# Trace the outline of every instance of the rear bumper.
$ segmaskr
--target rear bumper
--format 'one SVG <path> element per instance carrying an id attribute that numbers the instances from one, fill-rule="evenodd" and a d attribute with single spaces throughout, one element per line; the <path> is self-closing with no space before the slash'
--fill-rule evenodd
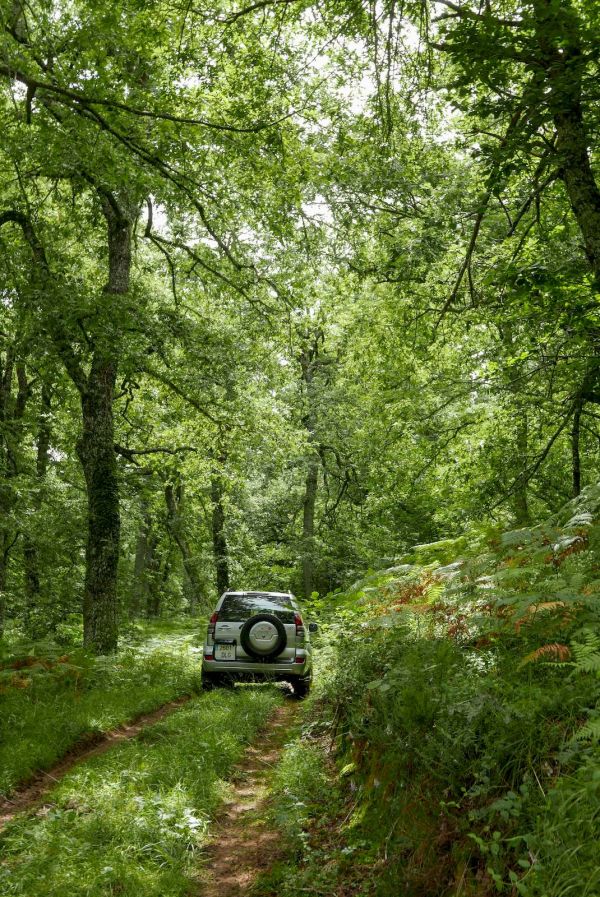
<path id="1" fill-rule="evenodd" d="M 310 657 L 306 656 L 303 663 L 287 662 L 267 662 L 249 663 L 237 661 L 218 661 L 203 659 L 202 666 L 202 672 L 226 674 L 237 679 L 266 679 L 285 680 L 293 676 L 293 678 L 307 676 L 310 672 L 312 666 Z"/>

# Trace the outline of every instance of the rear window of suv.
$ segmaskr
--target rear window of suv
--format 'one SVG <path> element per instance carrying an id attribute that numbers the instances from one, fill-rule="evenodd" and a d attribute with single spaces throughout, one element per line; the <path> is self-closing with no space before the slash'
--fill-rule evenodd
<path id="1" fill-rule="evenodd" d="M 258 613 L 271 613 L 278 617 L 283 623 L 293 623 L 295 612 L 290 598 L 283 596 L 251 595 L 245 595 L 227 594 L 224 599 L 219 612 L 219 621 L 226 622 L 243 622 Z"/>

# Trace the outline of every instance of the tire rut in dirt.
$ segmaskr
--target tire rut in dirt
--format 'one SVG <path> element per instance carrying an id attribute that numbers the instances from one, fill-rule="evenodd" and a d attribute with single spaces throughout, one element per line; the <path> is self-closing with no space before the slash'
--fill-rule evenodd
<path id="1" fill-rule="evenodd" d="M 203 866 L 198 887 L 194 894 L 198 897 L 242 897 L 261 874 L 266 871 L 284 855 L 280 832 L 270 827 L 264 818 L 267 807 L 270 772 L 277 763 L 285 745 L 286 737 L 300 704 L 292 698 L 288 698 L 273 714 L 268 729 L 259 740 L 248 748 L 236 771 L 231 797 L 224 803 L 221 816 L 215 824 L 211 841 L 203 852 Z"/>
<path id="2" fill-rule="evenodd" d="M 38 806 L 49 791 L 76 765 L 88 759 L 99 755 L 109 750 L 118 744 L 136 737 L 146 728 L 160 721 L 166 716 L 182 707 L 196 696 L 188 695 L 167 703 L 151 712 L 139 716 L 130 722 L 105 733 L 99 733 L 76 743 L 61 760 L 48 770 L 37 772 L 30 781 L 20 786 L 8 797 L 0 799 L 0 830 L 20 813 L 25 812 Z"/>

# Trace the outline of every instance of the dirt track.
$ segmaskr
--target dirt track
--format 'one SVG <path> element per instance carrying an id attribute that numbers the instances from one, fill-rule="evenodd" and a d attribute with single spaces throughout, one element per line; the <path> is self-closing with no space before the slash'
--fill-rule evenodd
<path id="1" fill-rule="evenodd" d="M 290 698 L 277 708 L 270 721 L 268 729 L 256 744 L 249 747 L 235 772 L 231 796 L 225 803 L 219 819 L 213 826 L 211 840 L 204 852 L 204 864 L 199 885 L 193 893 L 199 897 L 241 897 L 252 885 L 260 874 L 270 868 L 282 856 L 281 833 L 269 826 L 265 819 L 268 796 L 269 774 L 281 755 L 292 719 L 298 708 L 298 703 Z"/>
<path id="2" fill-rule="evenodd" d="M 57 764 L 47 771 L 40 771 L 26 784 L 15 790 L 9 798 L 0 799 L 0 830 L 19 813 L 32 808 L 41 802 L 46 793 L 70 771 L 75 765 L 88 758 L 102 754 L 121 742 L 134 738 L 145 728 L 159 721 L 191 700 L 191 696 L 185 696 L 161 706 L 152 712 L 139 716 L 130 723 L 118 727 L 108 732 L 96 735 L 75 744 Z"/>

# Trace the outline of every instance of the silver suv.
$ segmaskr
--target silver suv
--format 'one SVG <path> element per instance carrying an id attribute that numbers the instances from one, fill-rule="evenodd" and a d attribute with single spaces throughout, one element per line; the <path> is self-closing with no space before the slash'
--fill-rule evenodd
<path id="1" fill-rule="evenodd" d="M 203 655 L 202 672 L 202 686 L 206 689 L 236 681 L 289 681 L 296 696 L 303 697 L 308 694 L 312 679 L 312 652 L 309 633 L 318 631 L 315 623 L 305 626 L 296 600 L 292 594 L 276 592 L 228 592 L 221 597 L 209 622 Z"/>

